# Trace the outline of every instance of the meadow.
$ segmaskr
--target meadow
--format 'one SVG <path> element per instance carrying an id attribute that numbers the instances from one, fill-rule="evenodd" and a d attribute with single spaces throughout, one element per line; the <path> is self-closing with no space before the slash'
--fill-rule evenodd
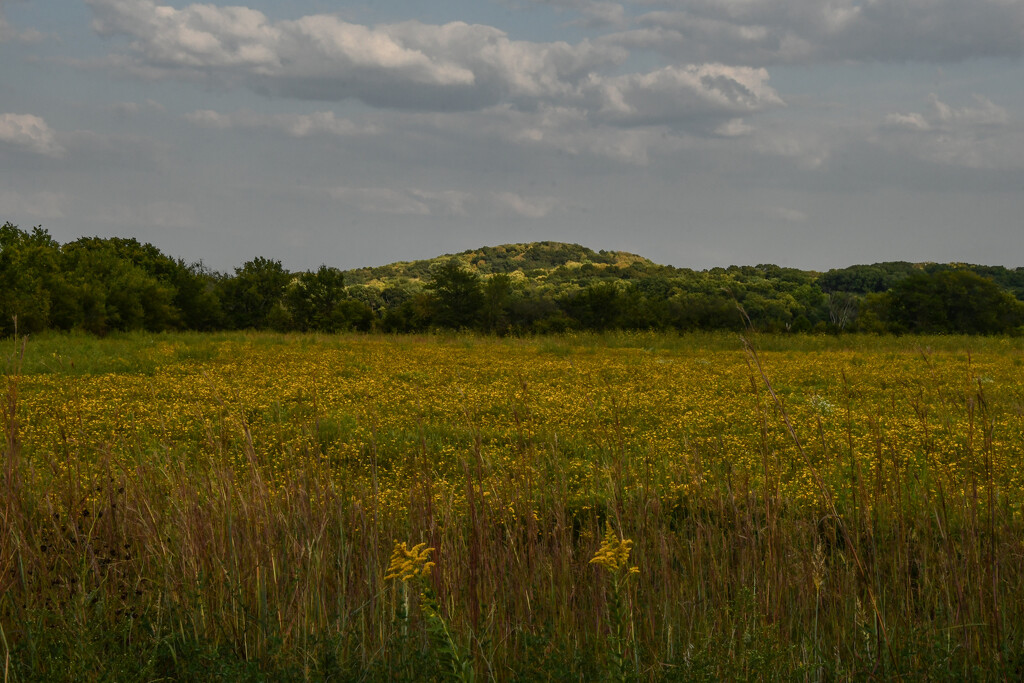
<path id="1" fill-rule="evenodd" d="M 535 337 L 135 333 L 98 338 L 73 333 L 4 340 L 3 437 L 0 450 L 0 651 L 4 680 L 723 680 L 1021 679 L 1024 664 L 1024 339 L 1001 337 L 914 337 L 616 333 Z"/>

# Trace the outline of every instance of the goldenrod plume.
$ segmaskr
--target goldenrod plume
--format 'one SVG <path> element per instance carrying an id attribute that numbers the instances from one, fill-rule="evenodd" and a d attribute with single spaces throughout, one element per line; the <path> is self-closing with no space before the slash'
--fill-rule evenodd
<path id="1" fill-rule="evenodd" d="M 608 524 L 602 543 L 589 563 L 603 566 L 610 571 L 615 572 L 628 567 L 628 571 L 629 574 L 639 573 L 638 566 L 629 567 L 628 563 L 633 541 L 629 539 L 620 539 Z"/>
<path id="2" fill-rule="evenodd" d="M 387 572 L 383 580 L 396 580 L 404 582 L 421 577 L 425 578 L 429 576 L 431 570 L 435 563 L 429 560 L 430 555 L 435 549 L 431 547 L 426 547 L 426 543 L 418 544 L 409 550 L 405 542 L 396 542 L 390 560 Z"/>

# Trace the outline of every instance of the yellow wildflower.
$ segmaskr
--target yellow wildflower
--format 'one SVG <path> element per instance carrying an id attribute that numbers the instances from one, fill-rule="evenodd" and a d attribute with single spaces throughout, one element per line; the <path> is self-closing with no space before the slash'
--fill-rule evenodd
<path id="1" fill-rule="evenodd" d="M 609 525 L 606 529 L 605 535 L 601 544 L 594 556 L 590 561 L 590 564 L 598 564 L 613 572 L 627 568 L 629 574 L 639 573 L 638 566 L 628 567 L 629 556 L 634 542 L 629 539 L 620 539 Z"/>
<path id="2" fill-rule="evenodd" d="M 430 555 L 435 549 L 431 547 L 426 547 L 426 543 L 420 543 L 408 550 L 406 542 L 396 542 L 390 560 L 387 572 L 383 580 L 395 580 L 406 582 L 412 579 L 428 577 L 435 563 L 429 560 Z"/>

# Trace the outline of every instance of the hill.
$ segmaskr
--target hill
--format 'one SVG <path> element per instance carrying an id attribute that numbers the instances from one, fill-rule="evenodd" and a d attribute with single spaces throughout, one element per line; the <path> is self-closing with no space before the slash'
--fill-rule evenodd
<path id="1" fill-rule="evenodd" d="M 0 227 L 0 336 L 51 329 L 88 331 L 97 334 L 130 330 L 273 329 L 283 331 L 379 330 L 389 332 L 419 332 L 442 328 L 469 329 L 498 334 L 542 333 L 569 330 L 698 330 L 754 328 L 765 331 L 977 333 L 1024 333 L 1024 268 L 962 264 L 888 262 L 817 272 L 766 264 L 695 270 L 662 265 L 627 251 L 596 251 L 583 246 L 551 241 L 485 247 L 428 259 L 343 271 L 326 265 L 313 272 L 290 272 L 277 260 L 257 256 L 226 275 L 166 255 L 154 246 L 132 239 L 91 237 L 61 245 L 40 227 L 26 232 L 9 223 Z"/>
<path id="2" fill-rule="evenodd" d="M 434 258 L 405 262 L 397 262 L 381 266 L 360 268 L 344 271 L 345 282 L 350 285 L 367 285 L 379 288 L 404 280 L 417 282 L 428 278 L 432 268 L 454 259 L 470 270 L 484 276 L 499 273 L 512 275 L 518 273 L 530 279 L 542 279 L 561 268 L 568 270 L 579 269 L 587 266 L 600 272 L 612 266 L 617 272 L 637 265 L 646 270 L 664 268 L 641 256 L 623 251 L 594 250 L 580 245 L 551 241 L 516 243 L 469 250 L 455 254 L 446 254 Z"/>

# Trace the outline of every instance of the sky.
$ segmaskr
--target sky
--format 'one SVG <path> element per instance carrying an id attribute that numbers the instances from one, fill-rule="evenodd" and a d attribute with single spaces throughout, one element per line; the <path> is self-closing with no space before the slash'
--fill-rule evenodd
<path id="1" fill-rule="evenodd" d="M 61 243 L 91 235 L 133 237 L 180 258 L 226 272 L 259 255 L 279 260 L 291 270 L 377 265 L 514 242 L 554 240 L 638 253 L 662 264 L 693 268 L 769 263 L 815 270 L 892 260 L 1024 265 L 1024 0 L 366 0 L 351 2 L 241 0 L 247 4 L 194 4 L 168 0 L 0 0 L 0 219 L 26 228 L 42 224 Z"/>

